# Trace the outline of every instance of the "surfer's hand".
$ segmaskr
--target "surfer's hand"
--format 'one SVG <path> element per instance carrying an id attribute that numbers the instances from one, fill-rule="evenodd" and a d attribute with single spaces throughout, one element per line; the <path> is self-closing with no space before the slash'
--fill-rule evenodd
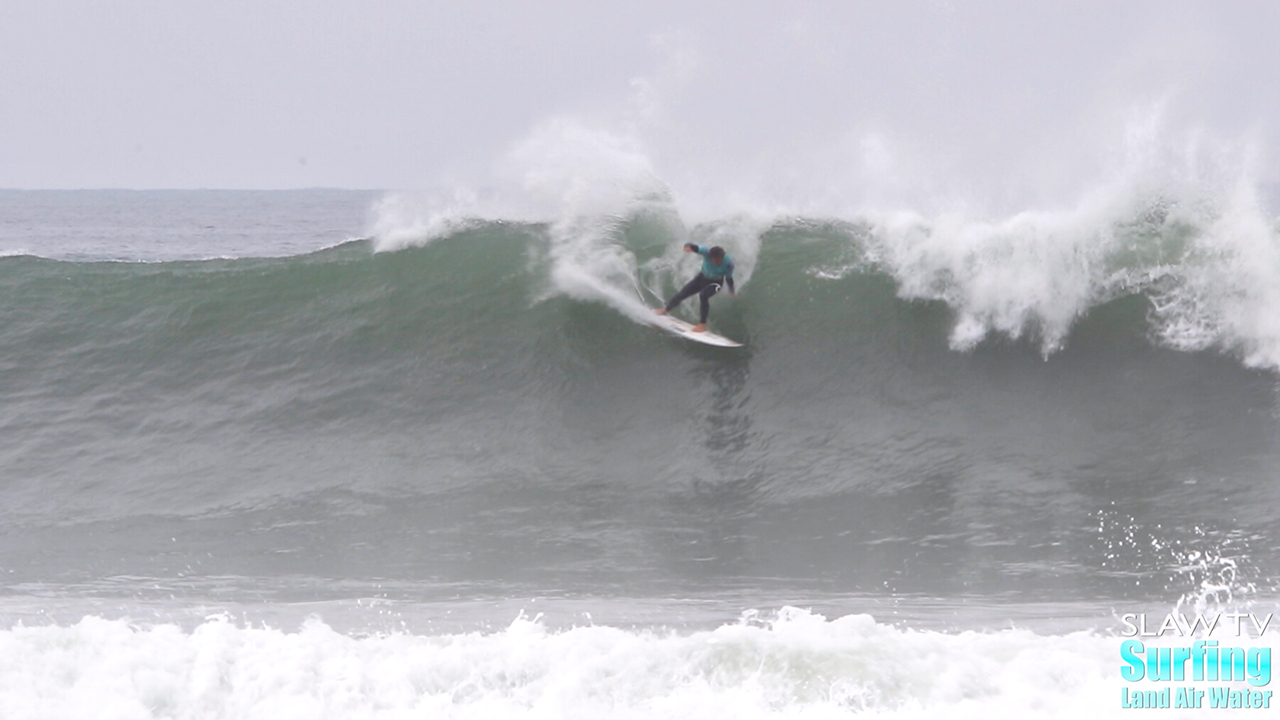
<path id="1" fill-rule="evenodd" d="M 696 250 L 695 245 L 688 243 L 686 243 L 683 248 L 684 252 L 695 252 Z"/>

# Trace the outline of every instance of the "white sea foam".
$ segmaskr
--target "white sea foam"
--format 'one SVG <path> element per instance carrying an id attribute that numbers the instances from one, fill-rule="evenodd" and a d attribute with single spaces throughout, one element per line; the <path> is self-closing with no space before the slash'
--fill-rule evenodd
<path id="1" fill-rule="evenodd" d="M 369 234 L 373 239 L 375 251 L 392 251 L 425 244 L 465 228 L 478 219 L 481 213 L 476 193 L 460 186 L 450 193 L 421 195 L 406 193 L 392 193 L 379 200 L 373 209 L 374 219 Z"/>
<path id="2" fill-rule="evenodd" d="M 786 607 L 770 623 L 750 619 L 710 631 L 681 634 L 591 626 L 551 632 L 536 620 L 520 618 L 501 632 L 432 636 L 402 634 L 352 638 L 313 619 L 296 632 L 240 626 L 214 617 L 188 632 L 171 625 L 144 627 L 89 616 L 73 626 L 17 627 L 0 634 L 0 714 L 7 718 L 300 718 L 835 718 L 857 713 L 900 718 L 1119 717 L 1118 639 L 1083 633 L 1046 637 L 1022 630 L 951 634 L 897 629 L 860 614 L 833 619 Z M 1167 710 L 1168 717 L 1190 717 Z"/>
<path id="3" fill-rule="evenodd" d="M 637 204 L 664 200 L 666 188 L 658 179 L 647 158 L 630 138 L 590 127 L 570 118 L 556 118 L 542 125 L 515 147 L 506 162 L 505 173 L 518 179 L 522 190 L 533 202 L 553 212 L 550 230 L 550 292 L 584 300 L 605 302 L 637 322 L 647 322 L 653 317 L 637 286 L 637 265 L 635 256 L 621 244 L 616 228 Z"/>
<path id="4" fill-rule="evenodd" d="M 1255 187 L 1241 183 L 1204 220 L 1203 229 L 1170 287 L 1155 297 L 1155 315 L 1159 321 L 1157 329 L 1165 343 L 1181 349 L 1198 350 L 1216 346 L 1238 351 L 1249 366 L 1280 369 L 1280 229 L 1264 216 Z"/>
<path id="5" fill-rule="evenodd" d="M 966 350 L 995 332 L 1016 338 L 1030 331 L 1037 332 L 1046 354 L 1060 347 L 1075 320 L 1100 303 L 1113 299 L 1118 289 L 1146 289 L 1152 294 L 1154 333 L 1169 346 L 1193 351 L 1214 347 L 1240 352 L 1249 365 L 1280 369 L 1280 294 L 1280 234 L 1259 200 L 1248 143 L 1208 142 L 1203 131 L 1169 129 L 1157 118 L 1139 117 L 1125 133 L 1125 147 L 1104 178 L 1093 183 L 1076 201 L 1058 209 L 1026 210 L 1000 217 L 964 209 L 925 214 L 913 211 L 867 213 L 875 227 L 870 255 L 898 280 L 902 297 L 944 300 L 957 314 L 951 346 Z"/>

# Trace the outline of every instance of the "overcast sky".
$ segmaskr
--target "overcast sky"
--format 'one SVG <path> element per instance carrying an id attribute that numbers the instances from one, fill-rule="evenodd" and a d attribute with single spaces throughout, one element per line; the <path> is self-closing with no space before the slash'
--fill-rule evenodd
<path id="1" fill-rule="evenodd" d="M 847 137 L 894 137 L 935 162 L 980 172 L 989 157 L 992 178 L 1010 168 L 1076 174 L 1074 163 L 1092 163 L 1145 112 L 1173 134 L 1205 133 L 1216 142 L 1248 145 L 1260 179 L 1275 181 L 1280 103 L 1280 3 L 1272 2 L 783 2 L 413 2 L 406 0 L 0 0 L 0 187 L 427 188 L 459 179 L 482 183 L 514 148 L 556 117 L 635 136 L 660 173 L 713 173 L 767 155 L 772 173 L 802 172 Z"/>

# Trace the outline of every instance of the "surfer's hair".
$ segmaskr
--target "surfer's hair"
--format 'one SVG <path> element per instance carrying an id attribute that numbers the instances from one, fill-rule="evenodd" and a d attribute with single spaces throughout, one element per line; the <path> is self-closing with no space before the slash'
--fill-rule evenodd
<path id="1" fill-rule="evenodd" d="M 719 246 L 715 246 L 710 249 L 708 254 L 710 258 L 715 259 L 721 259 L 724 257 L 725 253 L 724 249 Z"/>

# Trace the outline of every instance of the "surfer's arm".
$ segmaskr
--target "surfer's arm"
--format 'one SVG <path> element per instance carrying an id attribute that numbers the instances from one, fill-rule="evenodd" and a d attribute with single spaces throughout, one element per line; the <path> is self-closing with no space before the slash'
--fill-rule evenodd
<path id="1" fill-rule="evenodd" d="M 736 296 L 736 292 L 734 280 L 732 275 L 727 275 L 725 278 L 725 282 L 729 290 L 730 294 Z"/>
<path id="2" fill-rule="evenodd" d="M 684 252 L 693 252 L 706 255 L 706 251 L 698 245 L 693 243 L 686 243 L 684 246 Z"/>

